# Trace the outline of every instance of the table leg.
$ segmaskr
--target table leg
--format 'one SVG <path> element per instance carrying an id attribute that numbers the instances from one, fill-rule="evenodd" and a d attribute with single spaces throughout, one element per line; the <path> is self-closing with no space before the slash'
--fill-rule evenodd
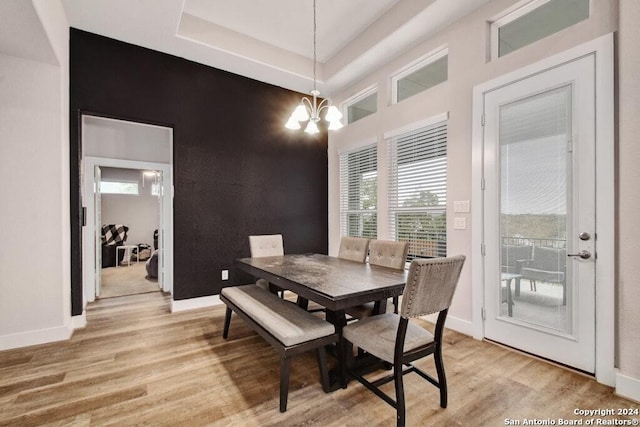
<path id="1" fill-rule="evenodd" d="M 347 388 L 347 358 L 345 341 L 342 334 L 342 330 L 346 323 L 346 317 L 343 310 L 334 311 L 326 310 L 326 319 L 334 325 L 339 337 L 336 347 L 337 365 L 330 371 L 330 390 L 334 391 L 340 388 Z"/>
<path id="2" fill-rule="evenodd" d="M 375 302 L 374 305 L 373 315 L 383 314 L 386 313 L 388 299 L 386 297 L 384 300 L 380 300 Z"/>

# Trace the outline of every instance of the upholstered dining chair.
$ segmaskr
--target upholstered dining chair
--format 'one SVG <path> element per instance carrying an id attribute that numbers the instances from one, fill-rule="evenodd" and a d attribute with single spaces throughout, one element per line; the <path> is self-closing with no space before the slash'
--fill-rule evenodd
<path id="1" fill-rule="evenodd" d="M 408 250 L 408 242 L 377 240 L 371 240 L 369 243 L 369 264 L 372 265 L 401 270 L 405 268 L 406 259 Z M 375 303 L 371 302 L 346 309 L 345 312 L 354 318 L 360 319 L 371 316 L 374 312 Z M 393 297 L 394 311 L 397 314 L 398 306 L 398 297 Z"/>
<path id="2" fill-rule="evenodd" d="M 442 352 L 443 331 L 448 309 L 451 303 L 465 259 L 463 255 L 450 257 L 412 260 L 399 314 L 387 313 L 359 320 L 344 327 L 343 336 L 348 343 L 345 354 L 352 354 L 352 344 L 378 358 L 393 365 L 393 374 L 372 382 L 365 379 L 362 374 L 350 369 L 349 374 L 397 410 L 397 426 L 404 426 L 406 420 L 403 375 L 411 372 L 415 372 L 438 388 L 440 392 L 440 407 L 447 408 L 447 387 Z M 414 366 L 411 362 L 433 354 L 437 375 L 437 380 Z M 433 334 L 408 319 L 435 313 L 439 313 Z M 395 382 L 395 400 L 378 388 L 391 381 Z"/>
<path id="3" fill-rule="evenodd" d="M 283 238 L 281 234 L 277 234 L 273 235 L 249 235 L 249 241 L 251 257 L 257 258 L 257 257 L 280 256 L 284 255 Z M 269 290 L 269 282 L 264 279 L 257 279 L 256 285 L 266 290 Z M 285 291 L 280 290 L 281 297 Z"/>
<path id="4" fill-rule="evenodd" d="M 365 262 L 368 253 L 369 239 L 356 237 L 344 236 L 341 239 L 338 255 L 338 258 L 363 263 Z"/>

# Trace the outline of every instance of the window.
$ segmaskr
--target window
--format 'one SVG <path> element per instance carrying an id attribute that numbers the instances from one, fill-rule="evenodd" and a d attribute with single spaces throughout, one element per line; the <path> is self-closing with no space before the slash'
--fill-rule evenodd
<path id="1" fill-rule="evenodd" d="M 344 104 L 344 114 L 347 119 L 347 125 L 368 116 L 377 112 L 377 87 L 372 87 L 367 89 L 347 100 Z"/>
<path id="2" fill-rule="evenodd" d="M 373 239 L 377 238 L 377 143 L 358 150 L 340 154 L 340 190 L 341 232 L 343 236 L 363 237 Z"/>
<path id="3" fill-rule="evenodd" d="M 448 80 L 448 49 L 443 49 L 434 54 L 430 54 L 425 58 L 420 59 L 414 64 L 407 67 L 392 78 L 392 87 L 394 104 Z"/>
<path id="4" fill-rule="evenodd" d="M 447 192 L 446 188 L 447 162 L 447 121 L 438 121 L 437 123 L 424 126 L 389 138 L 390 171 L 389 176 L 389 213 L 391 240 L 409 241 L 408 259 L 446 256 L 446 214 Z"/>
<path id="5" fill-rule="evenodd" d="M 104 194 L 116 194 L 135 195 L 139 195 L 139 183 L 134 181 L 130 182 L 103 181 L 102 181 L 100 183 L 100 192 Z"/>
<path id="6" fill-rule="evenodd" d="M 492 58 L 498 58 L 507 54 L 589 18 L 589 0 L 533 0 L 500 18 L 491 24 L 492 46 Z"/>

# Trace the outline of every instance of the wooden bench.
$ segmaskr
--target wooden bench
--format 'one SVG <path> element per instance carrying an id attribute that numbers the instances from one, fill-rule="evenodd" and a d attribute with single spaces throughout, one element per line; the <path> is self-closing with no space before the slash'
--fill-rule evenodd
<path id="1" fill-rule="evenodd" d="M 329 392 L 329 380 L 326 359 L 325 346 L 338 341 L 338 335 L 335 331 L 334 325 L 306 311 L 292 303 L 281 299 L 275 295 L 251 283 L 251 285 L 224 288 L 221 292 L 220 299 L 227 305 L 223 335 L 226 340 L 228 336 L 232 310 L 279 352 L 281 358 L 280 377 L 280 412 L 286 412 L 287 403 L 291 357 L 310 350 L 316 351 L 322 386 L 325 392 Z"/>

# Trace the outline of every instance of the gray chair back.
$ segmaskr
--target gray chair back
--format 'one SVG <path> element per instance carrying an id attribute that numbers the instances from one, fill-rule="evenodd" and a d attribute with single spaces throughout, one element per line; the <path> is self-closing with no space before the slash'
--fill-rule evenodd
<path id="1" fill-rule="evenodd" d="M 366 259 L 369 245 L 369 239 L 356 237 L 342 236 L 338 256 L 338 258 L 359 262 L 363 263 Z"/>
<path id="2" fill-rule="evenodd" d="M 249 236 L 249 240 L 251 257 L 257 257 L 280 256 L 284 255 L 283 243 L 283 239 L 282 235 L 278 234 L 276 235 L 255 235 Z M 256 285 L 266 290 L 269 290 L 269 282 L 266 280 L 261 278 L 256 280 Z"/>
<path id="3" fill-rule="evenodd" d="M 403 295 L 400 315 L 405 318 L 411 318 L 443 311 L 450 306 L 458 281 L 465 259 L 464 254 L 451 257 L 426 259 L 416 259 L 412 261 Z"/>
<path id="4" fill-rule="evenodd" d="M 275 235 L 255 235 L 249 236 L 249 240 L 251 255 L 251 257 L 257 257 L 280 256 L 284 255 L 283 242 L 283 238 L 281 234 Z"/>
<path id="5" fill-rule="evenodd" d="M 396 269 L 404 269 L 408 250 L 408 242 L 389 241 L 379 240 L 371 240 L 369 244 L 369 264 Z"/>

